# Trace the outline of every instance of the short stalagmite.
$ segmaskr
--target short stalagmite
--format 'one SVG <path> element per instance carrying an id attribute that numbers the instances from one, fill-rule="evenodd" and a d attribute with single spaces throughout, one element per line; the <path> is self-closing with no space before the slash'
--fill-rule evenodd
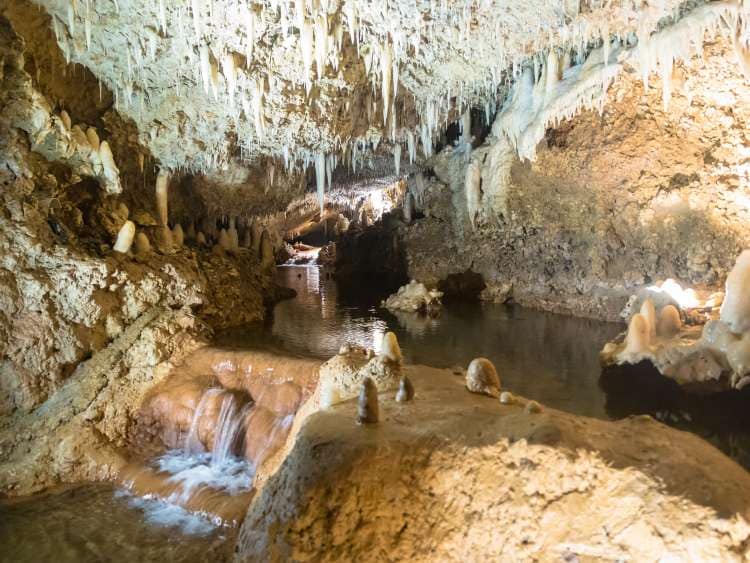
<path id="1" fill-rule="evenodd" d="M 379 414 L 378 391 L 376 386 L 371 378 L 365 377 L 362 382 L 357 404 L 357 423 L 364 424 L 377 423 L 379 420 Z"/>
<path id="2" fill-rule="evenodd" d="M 382 347 L 380 355 L 384 358 L 395 363 L 401 363 L 403 359 L 400 347 L 396 335 L 392 332 L 387 332 L 383 338 Z"/>
<path id="3" fill-rule="evenodd" d="M 399 388 L 396 395 L 396 402 L 406 402 L 411 401 L 414 397 L 415 391 L 410 379 L 405 375 L 400 378 L 399 384 Z"/>
<path id="4" fill-rule="evenodd" d="M 149 254 L 151 250 L 151 246 L 148 238 L 146 234 L 142 232 L 138 232 L 135 238 L 135 249 L 136 255 L 141 256 L 145 256 Z"/>
<path id="5" fill-rule="evenodd" d="M 130 249 L 134 239 L 136 229 L 135 224 L 129 220 L 124 223 L 119 232 L 115 243 L 113 247 L 113 250 L 119 253 L 127 253 Z"/>
<path id="6" fill-rule="evenodd" d="M 494 366 L 487 358 L 475 358 L 469 365 L 466 374 L 466 386 L 469 391 L 494 397 L 499 397 L 501 386 L 500 379 Z"/>

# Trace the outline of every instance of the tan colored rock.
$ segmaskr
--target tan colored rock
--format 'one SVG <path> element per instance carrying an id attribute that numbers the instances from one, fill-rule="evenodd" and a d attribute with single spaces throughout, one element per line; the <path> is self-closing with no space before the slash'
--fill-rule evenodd
<path id="1" fill-rule="evenodd" d="M 495 397 L 499 397 L 501 386 L 500 379 L 494 366 L 487 358 L 476 358 L 469 364 L 466 374 L 466 388 L 473 393 L 483 394 Z"/>

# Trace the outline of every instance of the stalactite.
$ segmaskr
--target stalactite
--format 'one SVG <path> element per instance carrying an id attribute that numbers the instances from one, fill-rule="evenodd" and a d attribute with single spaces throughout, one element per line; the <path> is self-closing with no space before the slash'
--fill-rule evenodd
<path id="1" fill-rule="evenodd" d="M 303 74 L 306 91 L 309 95 L 311 89 L 312 81 L 311 72 L 314 52 L 313 37 L 314 34 L 312 25 L 306 20 L 300 25 L 300 46 L 303 63 Z"/>
<path id="2" fill-rule="evenodd" d="M 324 208 L 325 180 L 325 156 L 322 152 L 315 155 L 315 171 L 317 191 L 317 195 L 321 213 L 322 213 Z"/>
<path id="3" fill-rule="evenodd" d="M 156 178 L 155 191 L 155 200 L 158 216 L 159 223 L 162 227 L 168 224 L 168 189 L 169 175 L 166 170 L 160 170 Z"/>
<path id="4" fill-rule="evenodd" d="M 393 55 L 391 45 L 386 41 L 381 50 L 380 58 L 381 70 L 381 80 L 383 112 L 383 124 L 386 125 L 387 123 L 388 114 L 391 103 L 391 85 L 393 69 Z"/>
<path id="5" fill-rule="evenodd" d="M 473 161 L 466 167 L 465 182 L 465 193 L 468 216 L 473 229 L 475 226 L 476 217 L 481 205 L 481 169 L 477 162 Z"/>

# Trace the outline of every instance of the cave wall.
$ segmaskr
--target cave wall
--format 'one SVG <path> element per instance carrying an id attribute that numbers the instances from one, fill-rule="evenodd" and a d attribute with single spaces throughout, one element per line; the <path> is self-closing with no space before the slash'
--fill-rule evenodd
<path id="1" fill-rule="evenodd" d="M 634 67 L 625 64 L 624 71 L 610 88 L 602 114 L 590 110 L 548 131 L 534 162 L 514 160 L 507 183 L 497 177 L 498 139 L 492 136 L 468 154 L 460 147 L 449 147 L 432 160 L 426 175 L 410 178 L 410 192 L 426 217 L 406 228 L 404 236 L 410 277 L 434 283 L 450 274 L 471 270 L 481 273 L 488 285 L 483 297 L 501 301 L 510 297 L 529 306 L 605 319 L 616 319 L 625 301 L 638 287 L 671 277 L 691 285 L 721 285 L 738 254 L 750 242 L 750 178 L 747 173 L 750 87 L 736 64 L 731 46 L 726 40 L 707 43 L 704 55 L 676 68 L 672 81 L 674 92 L 667 111 L 663 106 L 660 80 L 654 80 L 646 93 Z M 478 166 L 481 180 L 480 206 L 472 227 L 467 204 L 466 169 L 470 162 Z"/>
<path id="2" fill-rule="evenodd" d="M 118 451 L 129 439 L 135 413 L 144 394 L 168 373 L 170 366 L 199 345 L 216 328 L 262 320 L 267 307 L 279 294 L 270 272 L 260 266 L 260 257 L 248 249 L 232 254 L 187 246 L 140 255 L 112 251 L 117 233 L 128 217 L 136 221 L 139 230 L 153 234 L 141 223 L 154 215 L 153 175 L 143 173 L 142 154 L 131 125 L 109 109 L 79 118 L 90 119 L 102 140 L 111 140 L 116 166 L 106 166 L 93 146 L 80 137 L 62 115 L 63 108 L 70 108 L 71 124 L 81 123 L 75 110 L 81 86 L 68 66 L 67 90 L 60 83 L 48 89 L 29 72 L 40 45 L 17 33 L 7 4 L 0 11 L 0 494 L 27 494 L 58 482 L 111 477 L 123 461 Z M 33 31 L 32 18 L 18 27 Z"/>

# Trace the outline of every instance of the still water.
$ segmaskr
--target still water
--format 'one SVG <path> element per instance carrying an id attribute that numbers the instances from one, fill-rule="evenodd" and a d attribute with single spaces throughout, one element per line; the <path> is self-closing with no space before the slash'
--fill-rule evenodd
<path id="1" fill-rule="evenodd" d="M 621 325 L 544 313 L 506 305 L 458 302 L 446 304 L 439 316 L 432 318 L 411 313 L 392 313 L 380 306 L 380 302 L 396 289 L 363 283 L 347 287 L 341 286 L 321 268 L 310 266 L 283 266 L 277 270 L 278 282 L 297 291 L 297 297 L 277 304 L 266 326 L 236 329 L 219 335 L 219 343 L 241 347 L 263 346 L 286 352 L 326 359 L 336 354 L 342 344 L 346 342 L 378 350 L 383 336 L 388 330 L 396 333 L 406 361 L 438 367 L 466 366 L 476 356 L 488 357 L 496 366 L 504 388 L 557 408 L 590 416 L 606 417 L 605 398 L 598 384 L 600 372 L 598 353 L 603 345 L 622 330 Z"/>

